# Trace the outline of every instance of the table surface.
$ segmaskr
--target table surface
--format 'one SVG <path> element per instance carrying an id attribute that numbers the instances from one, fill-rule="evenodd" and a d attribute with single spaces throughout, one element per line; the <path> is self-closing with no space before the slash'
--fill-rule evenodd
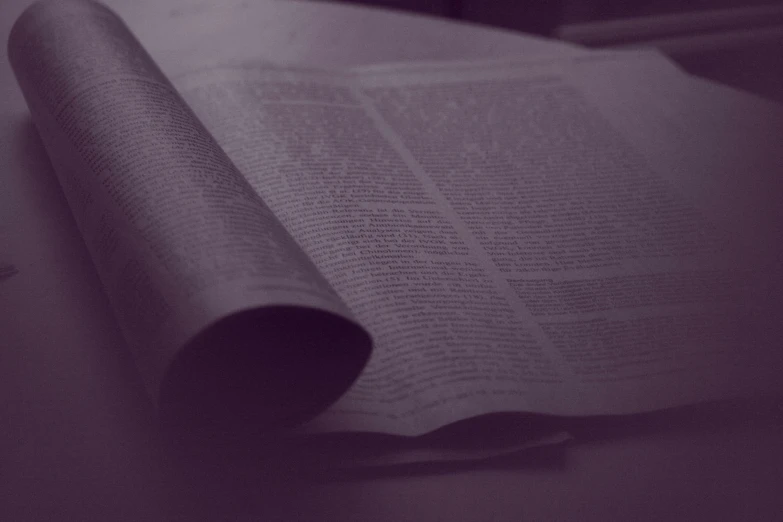
<path id="1" fill-rule="evenodd" d="M 206 458 L 191 460 L 185 471 L 155 450 L 153 428 L 141 410 L 123 417 L 106 406 L 124 392 L 110 389 L 99 371 L 76 369 L 76 363 L 35 355 L 51 366 L 37 367 L 21 356 L 0 368 L 0 415 L 10 415 L 11 430 L 0 435 L 0 506 L 14 515 L 5 520 L 153 520 L 157 519 L 210 520 L 594 520 L 783 520 L 783 414 L 777 401 L 736 402 L 626 418 L 562 421 L 577 437 L 570 445 L 480 466 L 383 470 L 354 475 L 306 477 L 246 456 L 232 466 L 220 466 Z M 346 5 L 290 1 L 274 1 L 109 0 L 166 72 L 173 75 L 204 59 L 247 58 L 328 66 L 425 59 L 484 58 L 525 54 L 569 52 L 571 46 L 534 37 L 438 19 Z M 0 66 L 0 116 L 5 143 L 0 139 L 0 161 L 23 181 L 25 164 L 43 164 L 42 150 L 25 119 L 26 108 L 5 59 Z M 0 34 L 5 42 L 12 23 L 28 2 L 22 0 L 5 0 L 0 7 Z M 41 383 L 65 379 L 77 373 L 84 377 L 67 393 L 54 397 Z M 68 287 L 46 301 L 46 306 L 62 308 L 76 289 Z M 62 339 L 40 338 L 35 346 L 43 354 L 54 353 Z M 103 389 L 99 407 L 89 408 L 83 405 L 97 403 L 95 389 Z M 56 191 L 50 180 L 34 190 Z"/>

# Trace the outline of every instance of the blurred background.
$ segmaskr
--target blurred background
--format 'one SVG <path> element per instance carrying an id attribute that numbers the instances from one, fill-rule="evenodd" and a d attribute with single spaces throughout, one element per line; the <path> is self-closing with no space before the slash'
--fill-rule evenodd
<path id="1" fill-rule="evenodd" d="M 755 6 L 783 6 L 783 2 L 768 0 L 341 0 L 348 2 L 399 9 L 442 16 L 545 35 L 553 35 L 559 26 L 661 15 L 691 14 L 707 11 L 733 9 L 741 10 Z"/>
<path id="2" fill-rule="evenodd" d="M 778 101 L 783 101 L 783 1 L 761 0 L 340 0 L 346 3 L 369 5 L 443 17 L 561 39 L 590 47 L 618 49 L 642 47 L 651 47 L 661 50 L 689 72 Z"/>

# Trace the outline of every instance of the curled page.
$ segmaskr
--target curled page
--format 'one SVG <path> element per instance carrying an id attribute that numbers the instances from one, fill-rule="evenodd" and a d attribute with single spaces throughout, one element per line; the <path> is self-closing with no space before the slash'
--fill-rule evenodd
<path id="1" fill-rule="evenodd" d="M 778 382 L 774 352 L 764 349 L 772 333 L 756 313 L 759 296 L 771 294 L 768 273 L 776 274 L 775 241 L 775 211 L 777 148 L 767 147 L 781 134 L 773 116 L 753 116 L 754 128 L 722 123 L 730 118 L 717 98 L 704 105 L 695 94 L 686 106 L 650 91 L 646 77 L 686 83 L 674 66 L 649 52 L 624 55 L 615 52 L 509 61 L 390 65 L 347 71 L 274 67 L 256 62 L 222 63 L 174 78 L 175 85 L 247 179 L 375 338 L 372 358 L 358 381 L 333 407 L 306 426 L 313 431 L 367 431 L 417 436 L 465 418 L 491 413 L 522 411 L 566 415 L 634 413 L 753 392 Z M 764 310 L 779 310 L 772 301 Z"/>
<path id="2" fill-rule="evenodd" d="M 70 0 L 62 2 L 39 2 L 30 7 L 15 24 L 8 43 L 9 58 L 97 272 L 148 389 L 164 420 L 190 428 L 225 429 L 254 426 L 266 429 L 297 423 L 325 409 L 351 385 L 365 364 L 372 346 L 369 334 L 356 323 L 347 307 L 216 143 L 120 19 L 106 7 L 90 1 Z"/>

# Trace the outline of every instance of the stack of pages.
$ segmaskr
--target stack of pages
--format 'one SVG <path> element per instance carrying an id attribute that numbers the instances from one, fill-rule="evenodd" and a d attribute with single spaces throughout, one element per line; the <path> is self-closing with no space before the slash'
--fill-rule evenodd
<path id="1" fill-rule="evenodd" d="M 68 326 L 104 340 L 104 349 L 130 352 L 136 373 L 122 377 L 130 383 L 139 376 L 162 423 L 188 433 L 232 431 L 367 432 L 415 437 L 473 417 L 521 412 L 565 416 L 628 414 L 774 390 L 780 367 L 777 328 L 782 274 L 779 260 L 783 109 L 774 103 L 690 76 L 655 52 L 560 52 L 500 61 L 388 64 L 350 69 L 312 69 L 246 61 L 223 61 L 167 77 L 117 16 L 99 3 L 76 1 L 35 3 L 16 23 L 8 44 L 9 58 L 59 183 L 30 222 L 66 206 L 72 215 L 55 238 L 5 233 L 22 243 L 82 240 L 90 256 L 66 266 L 50 258 L 52 276 L 62 281 L 81 279 L 101 288 L 107 314 Z M 53 295 L 27 291 L 23 259 L 0 259 L 0 289 L 4 294 L 4 339 L 24 344 L 59 319 L 39 317 L 34 310 Z M 95 302 L 74 296 L 63 306 L 95 310 Z"/>

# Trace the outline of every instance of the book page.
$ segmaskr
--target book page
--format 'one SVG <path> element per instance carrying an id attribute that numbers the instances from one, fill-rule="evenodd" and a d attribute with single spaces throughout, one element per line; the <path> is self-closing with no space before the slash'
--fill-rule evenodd
<path id="1" fill-rule="evenodd" d="M 360 380 L 338 404 L 312 424 L 320 428 L 372 430 L 417 434 L 462 418 L 497 411 L 519 410 L 571 415 L 623 413 L 671 406 L 740 392 L 749 384 L 742 374 L 738 352 L 746 348 L 747 314 L 743 312 L 751 282 L 740 230 L 731 230 L 689 188 L 688 168 L 710 149 L 703 149 L 667 164 L 650 161 L 664 150 L 646 145 L 639 137 L 662 138 L 659 119 L 643 106 L 646 92 L 627 84 L 623 93 L 612 93 L 611 67 L 592 75 L 598 58 L 536 62 L 379 67 L 351 73 L 274 69 L 250 64 L 216 67 L 176 79 L 175 83 L 244 174 L 376 339 L 376 350 Z M 612 99 L 632 99 L 635 121 L 607 117 Z M 637 129 L 630 138 L 622 133 L 629 124 Z M 622 63 L 614 54 L 604 61 Z"/>
<path id="2" fill-rule="evenodd" d="M 646 70 L 645 77 L 685 78 L 658 56 L 577 56 L 568 61 L 500 67 L 476 64 L 418 74 L 403 68 L 365 75 L 363 92 L 446 200 L 459 228 L 468 229 L 523 306 L 524 323 L 554 360 L 567 385 L 551 410 L 534 410 L 566 414 L 627 413 L 745 392 L 754 386 L 771 385 L 779 361 L 771 349 L 773 322 L 759 321 L 758 298 L 771 292 L 770 276 L 778 273 L 779 174 L 782 157 L 776 143 L 783 129 L 783 119 L 757 111 L 742 129 L 714 115 L 727 108 L 717 99 L 693 109 L 661 110 L 672 102 L 632 78 Z M 774 298 L 764 302 L 775 311 Z"/>
<path id="3" fill-rule="evenodd" d="M 9 43 L 9 56 L 41 136 L 119 324 L 134 351 L 137 366 L 158 406 L 194 422 L 204 411 L 223 421 L 257 415 L 271 423 L 288 423 L 310 416 L 340 395 L 361 370 L 370 348 L 369 336 L 357 325 L 345 305 L 242 177 L 122 23 L 111 11 L 91 1 L 46 2 L 32 6 L 15 25 Z"/>

